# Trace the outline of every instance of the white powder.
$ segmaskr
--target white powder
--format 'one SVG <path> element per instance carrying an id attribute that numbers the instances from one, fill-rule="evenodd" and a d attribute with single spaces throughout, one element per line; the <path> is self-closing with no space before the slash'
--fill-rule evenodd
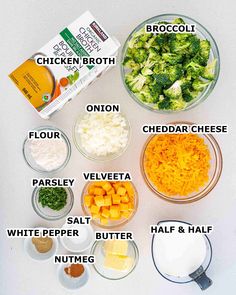
<path id="1" fill-rule="evenodd" d="M 29 148 L 31 155 L 35 161 L 37 165 L 38 165 L 43 169 L 46 171 L 51 171 L 56 169 L 60 167 L 65 161 L 67 157 L 67 153 L 68 153 L 66 142 L 62 139 L 31 139 L 29 142 Z"/>
<path id="2" fill-rule="evenodd" d="M 93 155 L 100 156 L 104 156 L 117 153 L 126 147 L 128 140 L 128 127 L 125 118 L 121 114 L 115 113 L 89 113 L 91 114 L 86 114 L 80 122 L 77 128 L 77 132 L 79 133 L 81 140 L 82 147 L 89 153 Z"/>
<path id="3" fill-rule="evenodd" d="M 185 277 L 197 270 L 202 264 L 206 256 L 206 244 L 203 234 L 175 233 L 162 233 L 155 235 L 153 247 L 154 260 L 158 268 L 162 273 L 177 277 Z M 177 226 L 180 224 L 174 222 L 172 223 L 168 222 L 168 226 L 173 225 Z M 181 222 L 181 226 L 186 227 L 188 226 Z"/>

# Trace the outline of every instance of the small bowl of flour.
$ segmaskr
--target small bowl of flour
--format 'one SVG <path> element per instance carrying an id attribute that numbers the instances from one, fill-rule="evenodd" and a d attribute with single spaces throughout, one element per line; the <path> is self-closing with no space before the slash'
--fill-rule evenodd
<path id="1" fill-rule="evenodd" d="M 38 172 L 43 173 L 53 173 L 58 171 L 64 168 L 67 164 L 70 158 L 71 152 L 71 146 L 69 140 L 64 132 L 52 126 L 42 126 L 30 131 L 23 144 L 23 155 L 26 162 L 32 169 Z"/>

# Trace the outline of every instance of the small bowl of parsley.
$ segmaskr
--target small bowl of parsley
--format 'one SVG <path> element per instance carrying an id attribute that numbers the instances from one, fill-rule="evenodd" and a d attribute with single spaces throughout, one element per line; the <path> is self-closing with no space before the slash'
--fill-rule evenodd
<path id="1" fill-rule="evenodd" d="M 32 194 L 32 205 L 36 213 L 41 217 L 47 220 L 58 220 L 63 218 L 69 214 L 73 206 L 74 200 L 74 195 L 72 189 L 67 187 L 36 187 Z"/>

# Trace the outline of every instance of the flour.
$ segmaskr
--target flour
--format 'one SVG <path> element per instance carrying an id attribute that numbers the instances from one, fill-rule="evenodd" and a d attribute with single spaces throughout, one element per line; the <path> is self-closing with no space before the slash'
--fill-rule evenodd
<path id="1" fill-rule="evenodd" d="M 35 161 L 37 165 L 44 169 L 46 171 L 52 171 L 61 167 L 66 160 L 68 152 L 66 142 L 62 139 L 31 139 L 29 142 L 29 148 L 31 155 Z"/>

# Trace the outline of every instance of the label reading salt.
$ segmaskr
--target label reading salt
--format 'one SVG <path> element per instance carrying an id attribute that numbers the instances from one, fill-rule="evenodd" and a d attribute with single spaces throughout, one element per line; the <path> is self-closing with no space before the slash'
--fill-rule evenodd
<path id="1" fill-rule="evenodd" d="M 83 172 L 83 176 L 85 181 L 132 181 L 132 178 L 130 173 L 128 172 Z"/>
<path id="2" fill-rule="evenodd" d="M 104 113 L 102 112 L 120 113 L 120 104 L 87 104 L 85 108 L 87 113 L 95 113 L 99 112 Z"/>
<path id="3" fill-rule="evenodd" d="M 85 225 L 83 224 L 87 225 L 90 224 L 92 218 L 90 217 L 92 216 L 68 216 L 66 222 L 68 225 L 75 224 L 82 224 Z"/>

